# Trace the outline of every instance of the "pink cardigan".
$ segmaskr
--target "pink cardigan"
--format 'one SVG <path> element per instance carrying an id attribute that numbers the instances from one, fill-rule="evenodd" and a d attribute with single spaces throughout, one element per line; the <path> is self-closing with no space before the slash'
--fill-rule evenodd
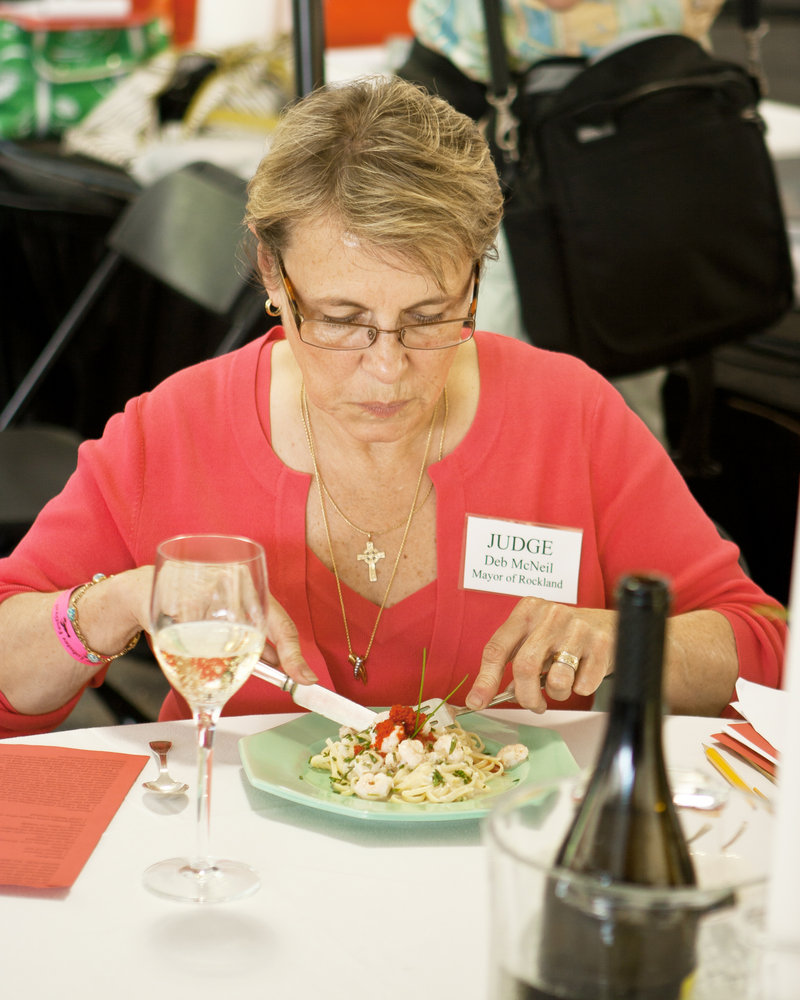
<path id="1" fill-rule="evenodd" d="M 158 541 L 185 532 L 237 533 L 258 539 L 266 548 L 271 589 L 297 625 L 305 655 L 321 682 L 367 704 L 412 703 L 418 697 L 423 648 L 427 650 L 426 696 L 443 696 L 466 675 L 474 679 L 484 645 L 519 598 L 466 590 L 460 585 L 465 517 L 468 513 L 583 529 L 577 604 L 597 608 L 613 607 L 613 590 L 620 576 L 631 571 L 659 571 L 672 580 L 675 613 L 711 607 L 727 615 L 735 634 L 742 676 L 774 687 L 780 684 L 785 628 L 751 612 L 753 604 L 773 603 L 738 568 L 736 547 L 721 539 L 661 447 L 605 380 L 576 360 L 490 333 L 476 334 L 482 393 L 474 424 L 457 449 L 430 469 L 437 495 L 437 580 L 384 612 L 369 659 L 369 682 L 366 688 L 350 674 L 339 605 L 332 574 L 306 547 L 304 511 L 311 477 L 284 466 L 271 449 L 267 407 L 272 341 L 282 335 L 279 329 L 237 351 L 177 373 L 111 418 L 102 438 L 82 445 L 78 468 L 62 494 L 50 503 L 12 556 L 0 562 L 0 601 L 21 590 L 55 591 L 88 580 L 97 572 L 109 574 L 152 562 Z M 289 711 L 295 708 L 286 695 L 253 678 L 228 703 L 225 714 Z M 0 695 L 0 735 L 49 729 L 65 718 L 77 699 L 47 716 L 19 716 Z M 376 606 L 344 587 L 354 650 L 363 650 L 374 623 Z M 189 715 L 184 701 L 171 692 L 163 706 L 162 719 Z M 558 707 L 589 707 L 589 701 L 576 696 Z"/>

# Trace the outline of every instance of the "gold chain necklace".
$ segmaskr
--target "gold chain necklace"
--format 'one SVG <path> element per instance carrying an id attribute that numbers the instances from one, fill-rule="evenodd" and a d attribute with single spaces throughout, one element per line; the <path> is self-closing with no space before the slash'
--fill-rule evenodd
<path id="1" fill-rule="evenodd" d="M 357 554 L 356 559 L 364 563 L 368 571 L 370 582 L 377 582 L 377 564 L 379 560 L 385 558 L 385 552 L 376 550 L 373 543 L 373 536 L 388 534 L 403 526 L 406 521 L 405 517 L 400 521 L 388 528 L 377 531 L 369 531 L 358 526 L 348 518 L 338 505 L 320 474 L 318 474 L 318 482 L 331 505 L 344 522 L 355 531 L 365 536 L 367 540 L 364 551 Z M 441 461 L 442 457 L 449 410 L 447 387 L 443 391 L 444 412 L 439 444 L 437 461 Z M 424 498 L 415 509 L 414 513 L 418 512 L 425 504 L 433 491 L 433 483 L 431 482 Z M 307 413 L 307 402 L 304 397 L 305 412 Z"/>
<path id="2" fill-rule="evenodd" d="M 434 409 L 426 440 L 426 446 L 410 510 L 405 523 L 405 528 L 389 580 L 380 605 L 374 625 L 363 656 L 357 656 L 353 651 L 339 575 L 333 550 L 320 476 L 313 441 L 304 383 L 301 387 L 301 412 L 314 473 L 320 503 L 322 519 L 336 584 L 348 650 L 348 660 L 352 664 L 354 677 L 367 684 L 366 664 L 399 564 L 414 515 L 417 510 L 417 499 L 427 464 L 427 459 L 439 404 Z"/>

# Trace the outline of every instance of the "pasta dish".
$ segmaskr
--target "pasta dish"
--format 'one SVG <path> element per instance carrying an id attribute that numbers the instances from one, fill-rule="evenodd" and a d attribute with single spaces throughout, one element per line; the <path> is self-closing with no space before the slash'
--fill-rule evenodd
<path id="1" fill-rule="evenodd" d="M 324 747 L 309 759 L 311 768 L 328 771 L 332 790 L 341 795 L 379 801 L 392 800 L 413 803 L 449 803 L 473 798 L 490 790 L 490 781 L 527 758 L 529 749 L 521 744 L 509 744 L 493 755 L 487 752 L 484 743 L 477 734 L 466 731 L 454 720 L 443 720 L 435 714 L 428 715 L 408 706 L 394 705 L 389 712 L 380 714 L 374 726 L 360 732 L 344 727 L 340 731 L 338 740 L 328 738 Z"/>

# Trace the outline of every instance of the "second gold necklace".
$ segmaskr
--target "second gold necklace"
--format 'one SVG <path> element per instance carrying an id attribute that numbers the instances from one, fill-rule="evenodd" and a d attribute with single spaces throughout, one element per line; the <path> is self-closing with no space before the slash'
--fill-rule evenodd
<path id="1" fill-rule="evenodd" d="M 369 531 L 358 526 L 343 512 L 330 492 L 322 476 L 318 473 L 318 483 L 333 508 L 343 521 L 354 530 L 366 537 L 366 544 L 363 552 L 357 553 L 356 560 L 364 563 L 367 569 L 370 582 L 377 582 L 377 562 L 385 557 L 385 552 L 375 549 L 373 542 L 373 536 L 390 534 L 405 524 L 406 518 L 385 529 L 378 531 Z M 444 411 L 440 436 L 437 461 L 441 461 L 447 425 L 449 409 L 447 390 L 445 385 L 442 395 Z M 433 490 L 433 483 L 431 482 L 425 496 L 415 508 L 415 514 L 425 505 Z M 307 400 L 304 399 L 305 411 L 304 420 L 307 415 Z"/>
<path id="2" fill-rule="evenodd" d="M 367 683 L 366 662 L 372 647 L 376 632 L 392 587 L 414 515 L 417 510 L 417 501 L 427 464 L 427 460 L 438 408 L 438 402 L 433 412 L 427 436 L 424 454 L 409 513 L 405 523 L 405 527 L 388 583 L 378 610 L 377 616 L 363 656 L 356 655 L 353 651 L 339 575 L 333 549 L 326 511 L 325 494 L 333 502 L 325 488 L 324 493 L 316 457 L 304 384 L 301 387 L 301 412 L 319 497 L 322 519 L 338 594 L 348 652 L 348 659 L 352 666 L 354 677 Z M 444 428 L 440 445 L 440 458 L 444 437 Z"/>

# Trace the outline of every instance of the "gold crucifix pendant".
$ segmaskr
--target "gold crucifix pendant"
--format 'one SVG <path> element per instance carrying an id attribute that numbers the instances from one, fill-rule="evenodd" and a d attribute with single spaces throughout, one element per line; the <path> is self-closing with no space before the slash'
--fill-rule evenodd
<path id="1" fill-rule="evenodd" d="M 348 658 L 353 666 L 353 674 L 355 679 L 360 679 L 365 685 L 367 682 L 367 676 L 365 664 L 365 658 L 350 654 Z"/>
<path id="2" fill-rule="evenodd" d="M 373 543 L 371 539 L 371 535 L 369 535 L 364 552 L 358 554 L 357 559 L 364 562 L 368 568 L 370 582 L 377 582 L 376 565 L 379 559 L 385 558 L 385 552 L 375 550 Z"/>

